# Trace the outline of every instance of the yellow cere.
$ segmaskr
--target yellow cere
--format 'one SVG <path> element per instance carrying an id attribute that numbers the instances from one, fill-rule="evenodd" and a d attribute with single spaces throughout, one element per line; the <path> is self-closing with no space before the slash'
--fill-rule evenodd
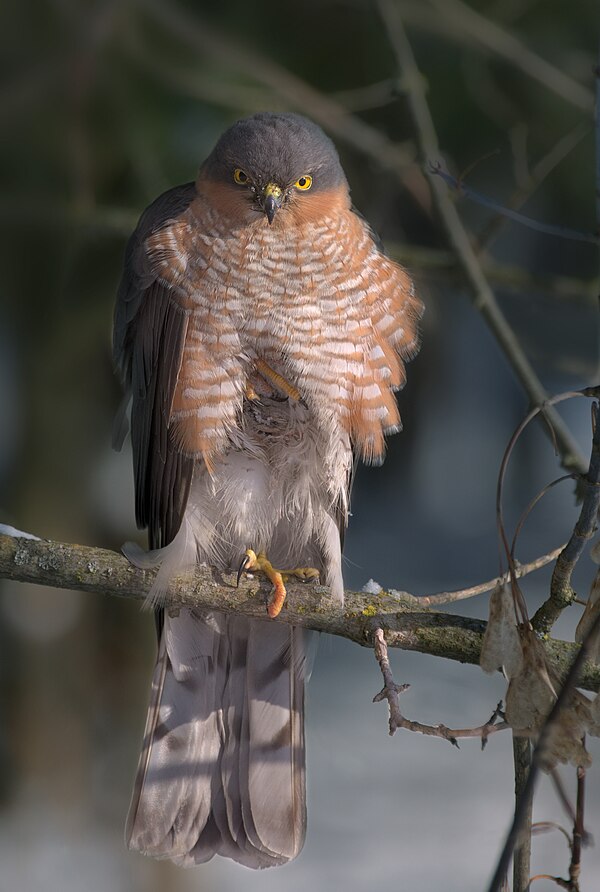
<path id="1" fill-rule="evenodd" d="M 234 180 L 237 184 L 241 185 L 245 185 L 249 182 L 249 178 L 247 174 L 243 170 L 238 168 L 234 170 L 234 175 L 233 173 Z"/>
<path id="2" fill-rule="evenodd" d="M 312 184 L 312 177 L 308 175 L 304 175 L 298 179 L 294 185 L 296 188 L 302 191 L 306 191 L 311 188 Z"/>
<path id="3" fill-rule="evenodd" d="M 267 197 L 271 196 L 275 199 L 279 199 L 282 195 L 283 190 L 278 184 L 273 182 L 270 182 L 264 187 L 263 192 L 264 196 Z"/>

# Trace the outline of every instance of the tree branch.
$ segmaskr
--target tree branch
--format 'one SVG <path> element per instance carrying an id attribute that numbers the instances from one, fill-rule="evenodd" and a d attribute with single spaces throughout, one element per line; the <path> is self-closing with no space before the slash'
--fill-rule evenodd
<path id="1" fill-rule="evenodd" d="M 389 711 L 389 733 L 392 737 L 397 729 L 403 729 L 431 736 L 440 737 L 458 748 L 458 738 L 480 738 L 484 748 L 490 735 L 498 731 L 505 730 L 510 727 L 502 718 L 502 702 L 498 704 L 491 717 L 485 724 L 477 727 L 465 729 L 451 729 L 442 724 L 435 725 L 427 725 L 405 718 L 401 712 L 399 699 L 400 695 L 410 688 L 410 684 L 397 684 L 394 680 L 388 656 L 388 650 L 384 633 L 381 628 L 376 628 L 374 635 L 374 653 L 381 670 L 384 682 L 384 688 L 374 696 L 373 702 L 380 702 L 385 699 L 388 703 Z"/>
<path id="2" fill-rule="evenodd" d="M 235 576 L 229 573 L 218 578 L 208 567 L 199 566 L 195 573 L 173 579 L 165 602 L 169 606 L 184 606 L 224 612 L 235 612 L 267 621 L 286 622 L 305 628 L 341 636 L 364 646 L 373 647 L 375 628 L 383 628 L 387 645 L 471 664 L 478 664 L 483 636 L 487 625 L 485 621 L 440 612 L 422 607 L 419 598 L 405 593 L 390 594 L 383 591 L 376 595 L 346 591 L 344 608 L 331 600 L 326 587 L 293 582 L 287 583 L 288 595 L 286 606 L 276 621 L 267 619 L 265 604 L 268 593 L 257 580 L 242 580 L 239 588 L 235 588 Z M 43 540 L 34 540 L 0 535 L 0 578 L 140 600 L 146 598 L 156 572 L 137 569 L 118 553 L 102 549 Z M 545 644 L 548 659 L 560 678 L 565 678 L 578 651 L 578 645 L 558 640 L 549 640 Z M 600 666 L 587 661 L 580 677 L 580 686 L 593 691 L 600 689 Z"/>
<path id="3" fill-rule="evenodd" d="M 593 432 L 592 449 L 588 472 L 580 481 L 584 495 L 579 518 L 575 526 L 573 533 L 558 558 L 552 576 L 549 598 L 541 606 L 532 619 L 532 625 L 538 633 L 547 634 L 560 615 L 563 609 L 574 601 L 575 595 L 571 582 L 573 571 L 586 545 L 594 535 L 597 529 L 597 520 L 600 507 L 600 408 L 598 403 L 592 403 L 592 426 Z"/>
<path id="4" fill-rule="evenodd" d="M 548 395 L 498 304 L 460 219 L 455 204 L 450 200 L 444 183 L 429 170 L 429 164 L 439 157 L 439 146 L 436 131 L 426 99 L 424 81 L 418 68 L 397 7 L 391 0 L 378 0 L 378 6 L 403 76 L 403 83 L 413 121 L 421 159 L 425 167 L 436 209 L 447 238 L 468 283 L 474 304 L 492 331 L 527 394 L 532 406 L 543 406 L 548 399 Z M 544 416 L 553 430 L 556 447 L 560 454 L 563 468 L 583 472 L 587 466 L 571 433 L 559 414 L 552 406 L 543 410 Z"/>
<path id="5" fill-rule="evenodd" d="M 284 100 L 287 105 L 310 116 L 330 133 L 360 151 L 397 177 L 417 202 L 427 211 L 429 201 L 426 184 L 411 152 L 399 146 L 377 128 L 348 112 L 340 102 L 324 94 L 287 69 L 244 44 L 236 43 L 196 13 L 192 15 L 182 6 L 176 3 L 166 3 L 161 0 L 139 0 L 140 9 L 183 44 L 191 47 L 205 57 L 212 57 L 231 71 L 241 72 L 253 81 L 266 87 Z"/>

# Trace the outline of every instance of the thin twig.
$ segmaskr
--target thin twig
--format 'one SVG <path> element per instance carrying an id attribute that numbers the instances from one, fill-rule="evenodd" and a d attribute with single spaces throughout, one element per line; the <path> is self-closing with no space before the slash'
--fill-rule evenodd
<path id="1" fill-rule="evenodd" d="M 468 186 L 463 180 L 459 180 L 442 167 L 441 162 L 431 162 L 429 171 L 435 176 L 439 176 L 449 187 L 473 202 L 494 211 L 495 213 L 521 225 L 543 234 L 568 240 L 588 243 L 596 246 L 600 245 L 600 238 L 596 233 L 584 232 L 553 224 L 548 224 L 525 215 L 509 207 L 505 206 L 486 195 Z"/>
<path id="2" fill-rule="evenodd" d="M 558 830 L 565 838 L 570 850 L 571 847 L 571 838 L 567 831 L 562 826 L 555 822 L 551 821 L 540 821 L 532 825 L 532 834 L 537 835 L 553 830 Z"/>
<path id="3" fill-rule="evenodd" d="M 237 44 L 195 12 L 192 16 L 178 3 L 166 3 L 161 0 L 138 0 L 139 5 L 171 35 L 204 57 L 212 57 L 231 71 L 242 72 L 253 81 L 267 87 L 284 100 L 289 107 L 306 113 L 332 134 L 355 148 L 395 175 L 418 203 L 427 209 L 429 204 L 426 185 L 411 153 L 396 144 L 380 130 L 348 112 L 341 103 L 325 95 L 282 66 L 244 44 Z"/>
<path id="4" fill-rule="evenodd" d="M 442 724 L 433 726 L 424 724 L 407 719 L 401 713 L 399 699 L 400 695 L 410 688 L 410 684 L 403 684 L 399 685 L 395 683 L 389 660 L 387 646 L 383 629 L 379 627 L 374 631 L 374 653 L 380 667 L 384 681 L 384 688 L 374 696 L 373 702 L 380 702 L 385 699 L 388 703 L 389 711 L 389 733 L 392 737 L 396 730 L 401 729 L 441 738 L 458 747 L 458 739 L 471 738 L 481 738 L 483 748 L 491 734 L 499 731 L 508 729 L 509 725 L 504 720 L 496 721 L 503 715 L 500 702 L 497 706 L 490 720 L 485 724 L 475 728 L 463 729 L 451 729 Z"/>
<path id="5" fill-rule="evenodd" d="M 454 203 L 450 200 L 446 188 L 439 178 L 427 173 L 437 211 L 449 242 L 462 268 L 471 291 L 473 302 L 490 327 L 522 384 L 533 406 L 546 405 L 548 395 L 523 350 L 516 336 L 499 307 L 461 221 Z M 378 5 L 385 24 L 403 76 L 403 82 L 414 124 L 422 162 L 426 166 L 439 157 L 439 147 L 436 132 L 426 99 L 423 79 L 418 69 L 397 8 L 391 0 L 378 0 Z M 553 429 L 562 464 L 566 470 L 584 471 L 585 464 L 576 441 L 558 413 L 551 407 L 544 410 L 544 416 Z"/>
<path id="6" fill-rule="evenodd" d="M 515 851 L 513 861 L 513 892 L 527 892 L 530 878 L 532 817 L 533 805 L 533 790 L 529 792 L 528 807 L 525 811 L 521 833 Z M 529 739 L 513 735 L 513 756 L 515 775 L 515 803 L 518 803 L 526 786 L 531 764 L 531 743 Z"/>
<path id="7" fill-rule="evenodd" d="M 544 756 L 550 737 L 561 711 L 567 703 L 575 687 L 580 684 L 580 673 L 589 652 L 591 642 L 600 629 L 600 614 L 598 614 L 583 640 L 581 647 L 563 683 L 557 698 L 540 732 L 532 757 L 532 762 L 527 781 L 516 807 L 513 821 L 487 892 L 498 892 L 504 879 L 527 812 L 529 797 L 533 792 L 539 771 L 544 761 Z"/>
<path id="8" fill-rule="evenodd" d="M 502 57 L 514 67 L 525 73 L 543 86 L 573 105 L 591 114 L 593 103 L 593 94 L 588 88 L 568 76 L 562 68 L 549 63 L 530 49 L 516 37 L 514 33 L 503 28 L 460 0 L 429 0 L 453 29 L 457 29 L 472 37 L 483 46 Z"/>
<path id="9" fill-rule="evenodd" d="M 49 203 L 37 200 L 33 201 L 7 199 L 0 197 L 0 223 L 10 222 L 11 226 L 31 226 L 32 222 L 50 227 L 74 227 L 95 237 L 105 233 L 128 237 L 136 226 L 140 215 L 140 210 L 125 207 L 96 205 L 92 208 L 78 208 L 71 204 Z M 486 256 L 481 262 L 485 274 L 490 281 L 505 289 L 525 295 L 529 300 L 532 291 L 558 299 L 596 305 L 599 285 L 597 280 L 587 280 L 564 276 L 545 276 Z M 451 251 L 416 245 L 401 244 L 386 240 L 386 253 L 418 275 L 420 279 L 440 280 L 447 286 L 449 282 L 462 281 L 462 274 L 457 270 L 455 256 Z M 446 289 L 439 294 L 444 298 L 449 293 Z"/>
<path id="10" fill-rule="evenodd" d="M 441 605 L 467 599 L 490 591 L 510 580 L 510 573 L 508 572 L 503 575 L 483 583 L 462 590 L 451 592 L 446 592 L 425 596 L 418 596 L 419 603 L 428 607 Z M 525 564 L 516 564 L 515 573 L 518 579 L 545 566 L 555 560 L 565 546 L 560 547 Z"/>
<path id="11" fill-rule="evenodd" d="M 598 513 L 600 506 L 600 411 L 599 404 L 595 402 L 592 405 L 592 449 L 588 472 L 581 482 L 584 495 L 579 518 L 574 528 L 573 533 L 557 560 L 552 577 L 549 597 L 538 610 L 532 620 L 532 625 L 538 633 L 547 634 L 565 607 L 572 603 L 575 596 L 571 583 L 572 574 L 586 544 L 593 536 L 596 530 Z"/>
<path id="12" fill-rule="evenodd" d="M 568 881 L 558 877 L 548 874 L 537 874 L 530 878 L 530 886 L 536 881 L 543 879 L 552 881 L 561 888 L 569 890 L 570 888 Z"/>
<path id="13" fill-rule="evenodd" d="M 589 126 L 580 123 L 554 144 L 551 148 L 535 165 L 531 173 L 527 173 L 525 182 L 519 185 L 509 200 L 508 207 L 512 210 L 519 210 L 534 194 L 549 175 L 573 150 L 590 131 Z M 478 254 L 489 249 L 493 241 L 498 235 L 506 221 L 506 216 L 497 216 L 487 224 L 479 235 L 476 249 Z"/>
<path id="14" fill-rule="evenodd" d="M 561 777 L 557 769 L 555 768 L 549 773 L 557 795 L 565 812 L 574 825 L 576 818 L 575 810 L 569 798 Z"/>
<path id="15" fill-rule="evenodd" d="M 569 879 L 575 891 L 579 889 L 579 881 L 581 869 L 581 853 L 582 847 L 590 841 L 584 827 L 585 797 L 585 783 L 586 773 L 583 767 L 577 768 L 577 793 L 576 814 L 573 829 L 573 840 L 571 858 L 569 869 Z"/>

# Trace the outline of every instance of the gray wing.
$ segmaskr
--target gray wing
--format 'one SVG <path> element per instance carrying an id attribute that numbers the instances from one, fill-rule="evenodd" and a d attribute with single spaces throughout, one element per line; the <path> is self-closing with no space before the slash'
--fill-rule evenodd
<path id="1" fill-rule="evenodd" d="M 187 316 L 168 287 L 160 282 L 152 268 L 145 246 L 146 239 L 185 211 L 195 196 L 195 185 L 191 183 L 170 190 L 155 201 L 144 213 L 126 248 L 124 269 L 118 292 L 114 318 L 113 351 L 115 363 L 120 372 L 126 393 L 132 395 L 131 426 L 136 498 L 136 518 L 139 528 L 148 528 L 150 547 L 154 549 L 168 544 L 179 530 L 187 501 L 194 463 L 175 449 L 168 426 L 168 418 L 179 371 L 187 327 Z"/>

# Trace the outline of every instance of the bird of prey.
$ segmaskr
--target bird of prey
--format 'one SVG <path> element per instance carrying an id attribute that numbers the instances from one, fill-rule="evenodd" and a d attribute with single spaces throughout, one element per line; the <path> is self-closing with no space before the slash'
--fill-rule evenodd
<path id="1" fill-rule="evenodd" d="M 263 570 L 274 583 L 267 613 L 276 618 L 286 594 L 281 572 L 320 577 L 342 604 L 341 538 L 347 522 L 349 484 L 355 457 L 375 463 L 383 459 L 385 435 L 400 429 L 395 393 L 405 382 L 404 362 L 416 354 L 421 305 L 407 272 L 384 255 L 368 225 L 351 205 L 348 184 L 332 142 L 317 125 L 299 115 L 262 113 L 239 121 L 224 133 L 192 182 L 164 193 L 144 213 L 128 244 L 115 312 L 113 352 L 130 400 L 137 524 L 148 529 L 150 552 L 125 551 L 137 566 L 160 567 L 149 599 L 157 611 L 159 639 L 146 731 L 126 831 L 129 848 L 186 866 L 206 861 L 217 853 L 254 868 L 283 864 L 298 855 L 305 837 L 304 669 L 305 644 L 302 632 L 286 623 L 166 606 L 162 598 L 171 576 L 202 561 L 220 571 L 238 568 Z"/>

